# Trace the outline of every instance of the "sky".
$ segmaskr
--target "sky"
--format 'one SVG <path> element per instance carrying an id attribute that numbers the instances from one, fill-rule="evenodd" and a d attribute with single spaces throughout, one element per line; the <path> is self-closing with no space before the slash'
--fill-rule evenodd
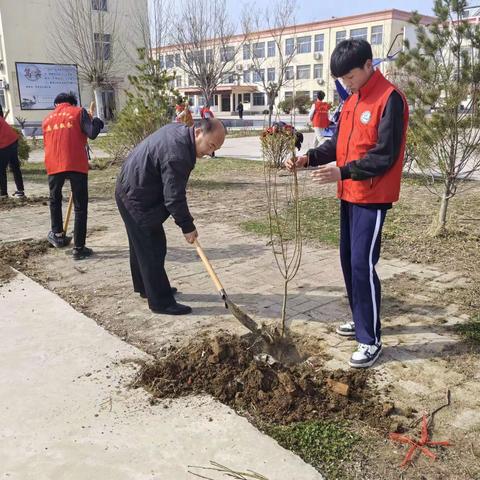
<path id="1" fill-rule="evenodd" d="M 420 13 L 428 15 L 432 13 L 433 0 L 370 0 L 366 1 L 354 0 L 297 0 L 297 11 L 295 20 L 297 24 L 329 19 L 333 17 L 341 17 L 356 14 L 366 13 L 394 8 L 400 10 L 409 11 L 418 10 Z M 244 0 L 226 0 L 228 9 L 233 18 L 240 18 Z M 272 4 L 271 0 L 257 0 L 253 3 L 258 7 L 263 9 Z"/>

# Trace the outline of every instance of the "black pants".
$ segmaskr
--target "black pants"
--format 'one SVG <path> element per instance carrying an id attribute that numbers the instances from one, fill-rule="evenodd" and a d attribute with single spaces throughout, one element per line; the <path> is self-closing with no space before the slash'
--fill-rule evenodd
<path id="1" fill-rule="evenodd" d="M 54 233 L 59 233 L 63 232 L 62 202 L 62 188 L 67 178 L 70 182 L 73 198 L 74 209 L 75 213 L 74 232 L 74 246 L 80 248 L 85 246 L 87 225 L 88 201 L 88 174 L 77 172 L 62 172 L 48 176 L 50 195 L 51 228 Z"/>
<path id="2" fill-rule="evenodd" d="M 155 226 L 147 227 L 140 226 L 126 209 L 121 199 L 116 195 L 117 205 L 128 235 L 130 256 L 130 265 L 134 291 L 146 295 L 148 299 L 148 304 L 151 309 L 158 309 L 172 304 L 175 302 L 168 277 L 165 270 L 165 260 L 167 249 L 167 243 L 163 225 L 159 224 Z"/>
<path id="3" fill-rule="evenodd" d="M 10 169 L 13 174 L 17 191 L 24 191 L 23 177 L 22 176 L 18 154 L 18 141 L 0 150 L 0 195 L 8 195 L 7 182 L 7 168 L 10 164 Z"/>

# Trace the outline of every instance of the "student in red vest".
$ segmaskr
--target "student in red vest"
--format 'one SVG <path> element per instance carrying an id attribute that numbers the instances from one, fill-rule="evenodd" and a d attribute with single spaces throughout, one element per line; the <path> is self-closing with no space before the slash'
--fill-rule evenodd
<path id="1" fill-rule="evenodd" d="M 16 191 L 12 197 L 21 198 L 25 197 L 23 180 L 18 155 L 18 135 L 14 129 L 4 120 L 2 111 L 2 116 L 0 116 L 0 198 L 8 198 L 7 181 L 7 168 L 10 164 L 10 168 L 14 176 L 14 180 L 16 185 Z"/>
<path id="2" fill-rule="evenodd" d="M 203 107 L 201 108 L 200 113 L 202 119 L 205 118 L 214 118 L 214 116 L 213 112 L 212 112 L 209 104 L 208 103 Z"/>
<path id="3" fill-rule="evenodd" d="M 344 103 L 336 134 L 316 149 L 309 150 L 307 154 L 287 163 L 287 168 L 311 166 L 319 166 L 312 174 L 314 182 L 321 184 L 337 182 L 337 196 L 340 200 L 340 254 L 343 273 L 353 320 L 337 328 L 337 333 L 343 336 L 355 336 L 358 342 L 358 349 L 352 354 L 349 364 L 356 369 L 370 367 L 378 358 L 382 349 L 380 323 L 380 284 L 375 268 L 380 256 L 381 235 L 386 213 L 399 198 L 408 119 L 408 106 L 404 95 L 377 70 L 372 67 L 372 48 L 366 40 L 349 39 L 339 43 L 331 55 L 331 71 L 334 76 L 341 79 L 352 94 Z"/>
<path id="4" fill-rule="evenodd" d="M 63 229 L 62 210 L 62 190 L 65 180 L 69 179 L 71 187 L 75 212 L 73 260 L 84 259 L 92 254 L 92 250 L 85 246 L 87 223 L 88 199 L 88 172 L 89 168 L 86 147 L 88 138 L 93 139 L 97 137 L 104 125 L 99 118 L 92 118 L 84 108 L 78 107 L 75 95 L 61 92 L 54 100 L 55 110 L 44 119 L 42 124 L 45 153 L 45 164 L 49 182 L 50 196 L 51 230 L 46 238 L 56 248 L 65 246 L 67 242 Z"/>
<path id="5" fill-rule="evenodd" d="M 328 127 L 330 122 L 328 115 L 330 107 L 328 103 L 323 101 L 325 97 L 325 93 L 322 91 L 317 91 L 317 98 L 312 105 L 310 112 L 310 119 L 312 123 L 315 135 L 315 138 L 313 147 L 315 148 L 321 143 L 323 136 L 324 130 Z"/>

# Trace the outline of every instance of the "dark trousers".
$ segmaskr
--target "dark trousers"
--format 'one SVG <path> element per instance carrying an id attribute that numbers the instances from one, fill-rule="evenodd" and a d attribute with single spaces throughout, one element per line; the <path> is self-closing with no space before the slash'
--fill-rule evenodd
<path id="1" fill-rule="evenodd" d="M 134 291 L 146 295 L 150 309 L 158 309 L 175 303 L 168 277 L 165 270 L 165 260 L 167 249 L 167 244 L 163 224 L 149 227 L 140 226 L 127 210 L 120 198 L 116 195 L 117 206 L 126 228 L 129 242 L 130 266 Z"/>
<path id="2" fill-rule="evenodd" d="M 74 209 L 75 213 L 74 230 L 74 246 L 80 248 L 85 246 L 87 226 L 88 202 L 88 174 L 77 172 L 62 172 L 48 176 L 48 180 L 50 192 L 50 202 L 51 228 L 54 233 L 59 233 L 63 232 L 62 202 L 62 188 L 67 178 L 70 182 L 73 198 Z"/>
<path id="3" fill-rule="evenodd" d="M 347 293 L 355 327 L 357 342 L 372 345 L 380 341 L 381 335 L 380 310 L 381 298 L 381 288 L 379 279 L 376 272 L 375 267 L 379 260 L 381 244 L 381 234 L 386 214 L 386 209 L 374 209 L 359 206 L 345 201 L 341 201 L 340 257 Z"/>
<path id="4" fill-rule="evenodd" d="M 10 169 L 13 174 L 17 191 L 24 191 L 23 177 L 22 176 L 18 154 L 18 140 L 12 144 L 4 148 L 0 149 L 0 195 L 8 195 L 7 182 L 7 168 L 10 164 Z"/>

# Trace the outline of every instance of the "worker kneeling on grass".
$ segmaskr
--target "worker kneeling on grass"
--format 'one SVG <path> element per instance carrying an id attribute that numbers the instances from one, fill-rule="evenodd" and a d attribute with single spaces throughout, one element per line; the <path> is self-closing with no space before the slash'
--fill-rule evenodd
<path id="1" fill-rule="evenodd" d="M 337 333 L 344 336 L 355 336 L 358 342 L 358 349 L 352 354 L 349 365 L 356 368 L 370 367 L 378 358 L 382 349 L 380 326 L 380 284 L 375 268 L 380 256 L 381 233 L 387 211 L 399 197 L 408 119 L 408 107 L 404 95 L 377 70 L 372 67 L 372 50 L 368 41 L 351 39 L 340 42 L 333 51 L 331 59 L 331 71 L 334 76 L 341 79 L 352 94 L 344 103 L 336 132 L 333 137 L 317 148 L 309 150 L 306 155 L 286 162 L 287 168 L 311 166 L 320 166 L 312 174 L 314 182 L 321 184 L 337 182 L 337 197 L 341 200 L 340 211 L 340 251 L 341 263 L 353 321 L 337 327 Z M 326 165 L 335 161 L 337 165 Z"/>
<path id="2" fill-rule="evenodd" d="M 89 167 L 86 147 L 88 138 L 93 139 L 97 137 L 104 125 L 101 119 L 92 117 L 85 109 L 78 107 L 75 95 L 61 92 L 54 100 L 55 110 L 44 119 L 42 124 L 45 154 L 45 164 L 49 182 L 50 198 L 51 230 L 48 234 L 47 239 L 53 246 L 58 248 L 66 246 L 69 242 L 63 229 L 62 210 L 62 188 L 67 178 L 70 182 L 75 213 L 73 258 L 77 260 L 85 258 L 92 254 L 92 250 L 85 246 L 87 223 L 88 193 L 88 173 Z"/>
<path id="3" fill-rule="evenodd" d="M 126 159 L 117 180 L 116 191 L 116 201 L 127 231 L 130 253 L 130 265 L 134 291 L 148 299 L 148 304 L 152 312 L 174 315 L 189 314 L 192 308 L 176 302 L 174 296 L 176 289 L 171 287 L 165 268 L 165 260 L 167 245 L 163 224 L 170 215 L 181 229 L 187 242 L 193 244 L 198 234 L 187 204 L 186 189 L 188 178 L 195 165 L 196 159 L 210 154 L 221 147 L 225 139 L 226 129 L 218 119 L 202 119 L 198 128 L 173 123 L 159 129 L 136 146 Z"/>

